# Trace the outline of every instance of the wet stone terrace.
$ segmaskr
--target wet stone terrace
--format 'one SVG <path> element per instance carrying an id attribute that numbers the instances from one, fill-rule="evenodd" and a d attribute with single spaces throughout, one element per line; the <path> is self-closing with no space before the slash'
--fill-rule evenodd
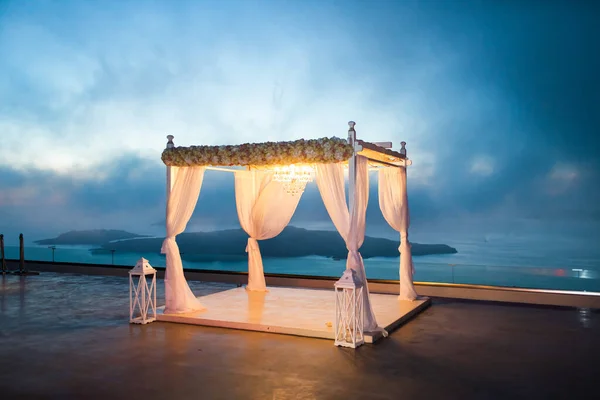
<path id="1" fill-rule="evenodd" d="M 106 399 L 136 398 L 164 399 L 396 399 L 595 398 L 599 389 L 596 383 L 600 350 L 600 315 L 597 311 L 437 299 L 429 309 L 376 345 L 366 345 L 356 350 L 336 348 L 331 341 L 280 335 L 155 322 L 145 326 L 128 324 L 129 292 L 128 279 L 118 277 L 44 273 L 39 276 L 0 276 L 0 399 L 63 399 L 67 398 Z M 224 284 L 190 282 L 193 292 L 200 296 L 235 287 Z M 158 304 L 164 304 L 163 282 L 158 280 Z"/>

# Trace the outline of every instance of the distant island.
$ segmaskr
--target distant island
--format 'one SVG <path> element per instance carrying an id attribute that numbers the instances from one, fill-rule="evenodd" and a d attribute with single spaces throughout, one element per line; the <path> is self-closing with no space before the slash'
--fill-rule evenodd
<path id="1" fill-rule="evenodd" d="M 344 241 L 336 231 L 309 230 L 288 225 L 281 234 L 272 239 L 259 241 L 261 253 L 264 258 L 278 258 L 299 257 L 315 255 L 341 260 L 346 259 L 347 251 Z M 245 251 L 248 235 L 241 229 L 233 229 L 220 231 L 206 232 L 182 233 L 176 237 L 183 259 L 190 261 L 220 261 L 246 259 L 247 255 Z M 150 237 L 118 230 L 95 230 L 91 231 L 73 231 L 60 235 L 56 238 L 37 241 L 38 244 L 75 244 L 100 246 L 90 251 L 94 253 L 113 250 L 124 253 L 160 253 L 163 238 Z M 363 258 L 382 257 L 398 257 L 399 241 L 372 237 L 366 237 L 360 252 Z M 444 244 L 425 244 L 411 243 L 413 256 L 457 253 L 456 249 Z"/>
<path id="2" fill-rule="evenodd" d="M 38 240 L 33 243 L 41 245 L 103 245 L 113 241 L 147 237 L 147 235 L 140 235 L 120 230 L 113 230 L 99 229 L 97 230 L 84 230 L 80 231 L 74 230 L 61 234 L 55 238 L 49 239 Z"/>

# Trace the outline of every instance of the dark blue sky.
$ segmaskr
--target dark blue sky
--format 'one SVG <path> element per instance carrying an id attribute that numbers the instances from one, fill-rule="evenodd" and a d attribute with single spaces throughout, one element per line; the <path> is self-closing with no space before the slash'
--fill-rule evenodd
<path id="1" fill-rule="evenodd" d="M 347 120 L 356 120 L 359 137 L 368 140 L 406 141 L 414 163 L 408 174 L 414 228 L 436 227 L 442 222 L 495 226 L 500 221 L 579 221 L 600 226 L 600 107 L 599 2 L 589 1 L 177 1 L 29 2 L 0 0 L 0 231 L 12 236 L 23 230 L 29 237 L 55 234 L 69 229 L 120 228 L 140 232 L 156 230 L 164 214 L 164 167 L 159 160 L 166 134 L 175 134 L 177 144 L 221 144 L 332 136 L 345 137 Z M 209 229 L 236 224 L 232 176 L 209 173 L 191 229 Z M 315 190 L 310 187 L 293 222 L 307 225 L 323 221 L 324 209 Z M 382 225 L 374 190 L 369 211 L 372 225 Z"/>

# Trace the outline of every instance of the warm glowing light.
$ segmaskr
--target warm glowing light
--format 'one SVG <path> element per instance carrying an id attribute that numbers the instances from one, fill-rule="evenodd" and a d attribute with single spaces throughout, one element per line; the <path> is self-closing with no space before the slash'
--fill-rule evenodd
<path id="1" fill-rule="evenodd" d="M 292 164 L 292 165 L 274 168 L 274 174 L 273 179 L 283 184 L 285 190 L 291 195 L 295 195 L 303 193 L 307 183 L 313 181 L 313 169 L 308 166 L 296 166 Z"/>

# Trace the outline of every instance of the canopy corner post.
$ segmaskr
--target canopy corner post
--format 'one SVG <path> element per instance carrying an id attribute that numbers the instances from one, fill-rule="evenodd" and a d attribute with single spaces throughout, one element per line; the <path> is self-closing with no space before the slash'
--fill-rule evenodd
<path id="1" fill-rule="evenodd" d="M 172 178 L 172 168 L 169 164 L 166 167 L 166 200 L 168 205 L 168 202 L 173 185 Z M 167 139 L 168 141 L 166 145 L 166 149 L 171 149 L 175 147 L 175 145 L 173 141 L 174 137 L 173 135 L 167 135 Z"/>
<path id="2" fill-rule="evenodd" d="M 356 153 L 357 155 L 356 146 L 356 132 L 354 128 L 356 124 L 354 121 L 348 121 L 348 142 L 353 148 L 353 154 L 349 161 L 349 209 L 351 213 L 354 207 L 355 198 L 356 176 Z"/>
<path id="3" fill-rule="evenodd" d="M 398 152 L 404 156 L 403 162 L 403 166 L 407 171 L 407 167 L 412 165 L 412 161 L 407 157 L 407 153 L 406 144 L 408 144 L 404 141 L 402 141 L 400 142 L 401 148 Z"/>

